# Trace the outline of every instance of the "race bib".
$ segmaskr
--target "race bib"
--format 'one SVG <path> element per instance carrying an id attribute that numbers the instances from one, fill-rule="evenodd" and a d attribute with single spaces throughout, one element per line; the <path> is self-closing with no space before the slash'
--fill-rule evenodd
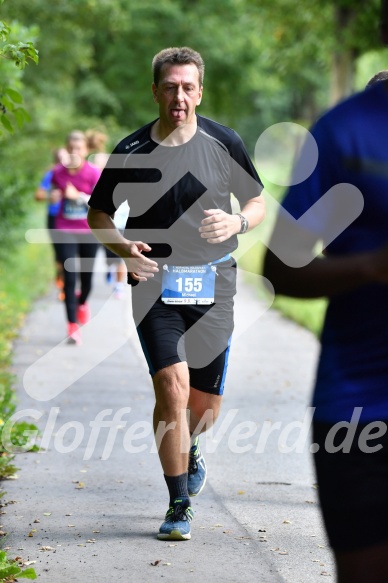
<path id="1" fill-rule="evenodd" d="M 73 200 L 65 199 L 63 209 L 63 218 L 70 220 L 79 220 L 87 218 L 88 210 L 88 205 L 81 199 Z"/>
<path id="2" fill-rule="evenodd" d="M 215 287 L 216 269 L 216 265 L 181 266 L 163 265 L 162 292 L 161 300 L 167 304 L 199 304 L 206 305 L 214 303 Z"/>

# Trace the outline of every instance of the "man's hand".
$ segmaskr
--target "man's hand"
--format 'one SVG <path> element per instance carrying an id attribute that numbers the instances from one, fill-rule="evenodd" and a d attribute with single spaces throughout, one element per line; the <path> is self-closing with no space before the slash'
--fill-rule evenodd
<path id="1" fill-rule="evenodd" d="M 204 210 L 206 218 L 201 221 L 201 227 L 199 228 L 200 236 L 206 239 L 208 243 L 212 244 L 221 243 L 227 240 L 232 236 L 239 233 L 241 228 L 241 220 L 239 216 L 229 214 L 219 209 Z"/>
<path id="2" fill-rule="evenodd" d="M 145 243 L 138 241 L 133 241 L 128 246 L 128 255 L 123 258 L 127 266 L 127 268 L 133 279 L 140 282 L 142 281 L 146 281 L 150 278 L 154 278 L 154 273 L 159 271 L 158 264 L 154 261 L 146 257 L 141 253 L 144 251 L 151 251 L 151 247 Z"/>
<path id="3" fill-rule="evenodd" d="M 372 281 L 383 283 L 388 283 L 388 243 L 387 243 L 375 251 L 370 252 L 367 260 L 366 261 L 367 269 L 369 270 Z"/>

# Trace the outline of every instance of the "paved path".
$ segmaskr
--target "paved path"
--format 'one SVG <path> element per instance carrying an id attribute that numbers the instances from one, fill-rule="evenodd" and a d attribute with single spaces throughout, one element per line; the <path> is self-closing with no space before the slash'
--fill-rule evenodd
<path id="1" fill-rule="evenodd" d="M 14 368 L 17 376 L 20 417 L 34 416 L 42 434 L 43 453 L 18 453 L 19 480 L 5 482 L 7 504 L 2 528 L 10 532 L 7 542 L 11 555 L 32 561 L 42 583 L 94 581 L 107 582 L 199 581 L 231 583 L 306 583 L 322 581 L 322 576 L 334 576 L 334 569 L 321 524 L 307 439 L 295 452 L 299 429 L 288 424 L 302 421 L 307 410 L 317 348 L 317 341 L 306 331 L 266 308 L 256 297 L 255 290 L 240 282 L 236 311 L 236 327 L 222 414 L 212 434 L 202 441 L 210 474 L 203 494 L 192 501 L 196 516 L 192 524 L 192 541 L 179 543 L 157 541 L 155 535 L 166 510 L 167 494 L 157 456 L 154 452 L 151 428 L 153 397 L 149 378 L 130 316 L 130 289 L 122 302 L 112 298 L 102 272 L 95 275 L 95 287 L 91 303 L 93 318 L 83 330 L 83 347 L 68 346 L 64 341 L 64 309 L 53 293 L 36 303 L 15 345 Z"/>

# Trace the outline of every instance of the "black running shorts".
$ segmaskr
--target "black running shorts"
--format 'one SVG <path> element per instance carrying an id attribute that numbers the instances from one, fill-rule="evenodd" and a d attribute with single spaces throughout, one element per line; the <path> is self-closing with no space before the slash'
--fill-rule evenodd
<path id="1" fill-rule="evenodd" d="M 191 387 L 212 394 L 219 395 L 223 393 L 228 361 L 230 342 L 233 329 L 233 297 L 236 292 L 236 263 L 232 258 L 217 265 L 215 296 L 215 303 L 208 305 L 171 305 L 163 303 L 160 298 L 161 282 L 161 272 L 154 278 L 132 288 L 132 298 L 133 314 L 142 348 L 152 376 L 165 367 L 185 361 L 189 368 Z"/>
<path id="2" fill-rule="evenodd" d="M 314 421 L 313 432 L 313 442 L 319 445 L 319 450 L 314 455 L 318 484 L 318 490 L 322 512 L 330 544 L 335 551 L 353 551 L 388 541 L 388 430 L 380 437 L 372 438 L 366 442 L 367 446 L 379 450 L 372 452 L 367 452 L 364 446 L 359 446 L 366 441 L 359 437 L 369 430 L 367 424 L 358 424 L 348 454 L 341 450 L 333 454 L 328 451 L 326 436 L 333 425 Z M 335 433 L 334 446 L 339 446 L 346 437 L 346 429 L 342 428 Z M 388 428 L 388 420 L 380 422 L 383 428 Z M 376 430 L 369 425 L 371 434 Z"/>

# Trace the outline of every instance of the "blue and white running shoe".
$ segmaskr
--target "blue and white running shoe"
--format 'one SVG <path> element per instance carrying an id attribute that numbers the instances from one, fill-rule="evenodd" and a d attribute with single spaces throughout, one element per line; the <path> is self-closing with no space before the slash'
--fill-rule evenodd
<path id="1" fill-rule="evenodd" d="M 193 509 L 189 506 L 184 508 L 180 503 L 183 501 L 179 499 L 175 499 L 173 505 L 169 507 L 165 517 L 165 519 L 160 528 L 157 537 L 160 540 L 188 540 L 191 538 L 190 527 L 190 523 L 194 516 Z"/>
<path id="2" fill-rule="evenodd" d="M 201 452 L 199 445 L 199 437 L 197 436 L 190 450 L 189 454 L 188 477 L 188 488 L 189 496 L 192 497 L 197 496 L 201 492 L 205 485 L 207 472 L 206 464 Z"/>

